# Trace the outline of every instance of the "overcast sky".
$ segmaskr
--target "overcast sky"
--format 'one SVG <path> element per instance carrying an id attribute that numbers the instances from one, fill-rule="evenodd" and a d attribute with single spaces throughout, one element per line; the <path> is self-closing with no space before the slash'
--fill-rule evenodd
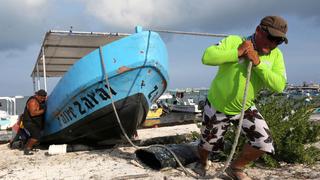
<path id="1" fill-rule="evenodd" d="M 203 0 L 199 1 L 193 0 L 98 0 L 91 1 L 85 0 L 1 0 L 0 11 L 0 96 L 29 95 L 33 94 L 33 87 L 30 75 L 39 51 L 45 32 L 49 30 L 69 30 L 71 25 L 77 31 L 120 32 L 133 33 L 135 25 L 140 25 L 147 29 L 158 29 L 229 34 L 248 35 L 253 33 L 261 18 L 267 15 L 280 15 L 288 21 L 288 34 L 289 44 L 280 46 L 286 62 L 288 80 L 289 84 L 300 84 L 304 81 L 320 83 L 320 59 L 318 58 L 320 37 L 320 0 L 270 0 L 266 1 L 256 0 Z M 208 87 L 216 72 L 217 67 L 201 65 L 201 57 L 205 48 L 216 43 L 221 39 L 195 36 L 169 35 L 161 34 L 168 48 L 170 65 L 170 81 L 169 88 Z M 51 91 L 57 79 L 49 81 L 48 88 Z"/>

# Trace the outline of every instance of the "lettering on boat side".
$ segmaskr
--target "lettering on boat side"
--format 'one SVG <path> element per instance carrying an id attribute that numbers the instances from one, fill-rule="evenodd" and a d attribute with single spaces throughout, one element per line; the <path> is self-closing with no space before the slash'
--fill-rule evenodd
<path id="1" fill-rule="evenodd" d="M 158 94 L 158 89 L 159 89 L 157 85 L 155 85 L 153 90 L 148 94 L 148 98 L 149 98 L 152 103 Z"/>
<path id="2" fill-rule="evenodd" d="M 74 101 L 60 112 L 56 117 L 56 118 L 59 122 L 60 126 L 62 126 L 72 121 L 76 118 L 77 118 L 77 115 L 82 115 L 86 113 L 91 109 L 92 109 L 102 101 L 106 101 L 106 100 L 110 99 L 110 94 L 109 96 L 108 89 L 109 89 L 107 85 L 102 86 L 104 87 L 98 87 L 85 93 L 84 93 L 80 96 L 75 98 L 76 100 Z M 112 95 L 116 95 L 118 93 L 110 87 L 110 88 Z"/>
<path id="3" fill-rule="evenodd" d="M 156 85 L 155 85 L 153 90 L 148 94 L 148 97 L 150 100 L 153 95 L 153 93 L 156 93 L 154 92 L 158 90 L 158 86 Z"/>

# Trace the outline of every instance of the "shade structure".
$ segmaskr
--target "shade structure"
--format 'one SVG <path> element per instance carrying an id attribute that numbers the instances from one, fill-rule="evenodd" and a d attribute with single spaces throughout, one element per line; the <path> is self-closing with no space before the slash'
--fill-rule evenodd
<path id="1" fill-rule="evenodd" d="M 49 30 L 45 35 L 38 57 L 31 74 L 32 77 L 60 77 L 64 75 L 72 65 L 84 56 L 103 45 L 107 44 L 129 35 L 124 33 L 115 33 L 93 32 L 66 31 Z"/>

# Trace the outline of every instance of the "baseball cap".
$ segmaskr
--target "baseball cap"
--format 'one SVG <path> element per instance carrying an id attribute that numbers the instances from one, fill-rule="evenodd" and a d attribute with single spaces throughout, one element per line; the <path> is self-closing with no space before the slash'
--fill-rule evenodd
<path id="1" fill-rule="evenodd" d="M 268 32 L 271 36 L 276 37 L 282 37 L 287 45 L 288 41 L 288 40 L 286 36 L 287 30 L 288 30 L 287 21 L 282 18 L 283 17 L 277 16 L 267 16 L 263 18 L 260 23 L 260 26 Z"/>

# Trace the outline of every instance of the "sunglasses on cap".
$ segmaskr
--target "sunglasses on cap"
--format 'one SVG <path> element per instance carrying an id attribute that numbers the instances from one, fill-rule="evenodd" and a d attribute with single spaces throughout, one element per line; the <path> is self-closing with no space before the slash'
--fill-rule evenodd
<path id="1" fill-rule="evenodd" d="M 267 30 L 267 29 L 264 28 L 260 26 L 260 29 L 267 34 L 267 38 L 270 42 L 274 42 L 278 45 L 282 44 L 285 40 L 283 37 L 275 37 L 270 34 Z"/>

